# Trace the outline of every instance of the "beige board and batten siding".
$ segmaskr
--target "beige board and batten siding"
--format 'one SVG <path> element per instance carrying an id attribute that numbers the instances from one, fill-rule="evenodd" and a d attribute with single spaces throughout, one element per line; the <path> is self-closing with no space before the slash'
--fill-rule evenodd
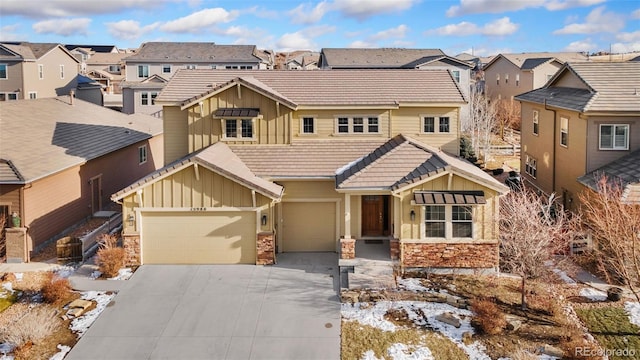
<path id="1" fill-rule="evenodd" d="M 335 180 L 307 180 L 277 181 L 285 190 L 282 201 L 278 206 L 278 251 L 337 251 L 337 240 L 343 232 L 344 206 L 341 200 L 342 196 L 335 191 Z"/>
<path id="2" fill-rule="evenodd" d="M 393 136 L 400 134 L 406 135 L 449 153 L 454 154 L 459 154 L 459 133 L 460 129 L 459 118 L 459 108 L 439 107 L 427 108 L 423 107 L 417 108 L 408 107 L 398 109 L 392 111 L 391 122 L 392 126 L 391 131 Z M 423 118 L 427 116 L 432 116 L 436 118 L 435 127 L 436 133 L 424 133 L 423 128 Z M 450 133 L 439 133 L 438 122 L 438 117 L 449 117 L 450 125 Z"/>
<path id="3" fill-rule="evenodd" d="M 359 139 L 366 138 L 389 138 L 389 110 L 312 110 L 296 111 L 293 118 L 292 131 L 294 135 L 292 140 L 297 141 L 326 139 L 344 139 L 355 138 Z M 351 122 L 354 117 L 363 117 L 364 133 L 338 133 L 337 124 L 338 117 L 344 117 L 349 118 L 351 131 Z M 314 118 L 315 134 L 309 134 L 303 133 L 302 126 L 302 119 L 306 117 Z M 378 132 L 374 133 L 368 133 L 368 117 L 378 117 Z"/>

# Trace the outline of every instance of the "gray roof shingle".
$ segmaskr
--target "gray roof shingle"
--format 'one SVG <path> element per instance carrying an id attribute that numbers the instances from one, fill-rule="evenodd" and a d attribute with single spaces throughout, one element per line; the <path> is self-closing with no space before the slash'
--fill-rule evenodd
<path id="1" fill-rule="evenodd" d="M 594 190 L 598 190 L 598 182 L 603 174 L 609 181 L 617 185 L 621 185 L 624 189 L 623 200 L 631 203 L 640 204 L 640 150 L 637 150 L 619 159 L 609 163 L 597 169 L 578 178 L 577 180 L 584 185 Z"/>
<path id="2" fill-rule="evenodd" d="M 257 87 L 263 86 L 266 92 L 276 94 L 291 101 L 299 106 L 354 105 L 382 105 L 395 106 L 399 103 L 457 103 L 462 104 L 466 102 L 458 86 L 447 70 L 327 70 L 305 71 L 217 70 L 179 70 L 172 78 L 155 102 L 180 103 L 190 99 L 195 99 L 213 91 L 216 87 L 238 78 Z"/>
<path id="3" fill-rule="evenodd" d="M 143 44 L 134 55 L 127 56 L 123 60 L 126 62 L 153 62 L 216 63 L 232 62 L 233 63 L 257 63 L 262 60 L 254 55 L 256 45 L 218 45 L 214 43 L 204 42 L 148 42 Z"/>
<path id="4" fill-rule="evenodd" d="M 3 103 L 0 110 L 0 158 L 10 160 L 27 183 L 117 150 L 162 133 L 162 121 L 147 115 L 128 115 L 77 99 L 70 105 L 68 95 L 55 98 L 44 98 L 32 100 L 21 100 Z"/>
<path id="5" fill-rule="evenodd" d="M 322 48 L 320 57 L 323 67 L 335 69 L 344 69 L 349 68 L 353 69 L 362 68 L 403 68 L 419 59 L 434 56 L 445 56 L 441 49 L 417 49 L 395 48 L 371 48 L 367 49 L 351 48 Z"/>

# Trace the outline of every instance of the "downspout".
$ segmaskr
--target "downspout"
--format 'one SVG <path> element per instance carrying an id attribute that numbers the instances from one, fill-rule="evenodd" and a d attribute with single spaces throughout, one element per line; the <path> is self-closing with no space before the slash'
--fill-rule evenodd
<path id="1" fill-rule="evenodd" d="M 556 193 L 556 169 L 557 147 L 557 138 L 556 140 L 557 132 L 557 114 L 556 110 L 548 108 L 547 104 L 547 100 L 545 97 L 544 102 L 544 106 L 545 110 L 554 112 L 553 123 L 553 158 L 552 181 L 552 193 Z"/>

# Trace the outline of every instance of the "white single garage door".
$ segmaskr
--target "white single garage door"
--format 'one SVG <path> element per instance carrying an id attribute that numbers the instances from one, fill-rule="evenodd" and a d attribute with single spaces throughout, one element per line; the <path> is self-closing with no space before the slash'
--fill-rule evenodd
<path id="1" fill-rule="evenodd" d="M 320 251 L 336 251 L 336 202 L 282 202 L 282 223 L 283 227 L 282 240 L 283 252 L 289 252 Z"/>
<path id="2" fill-rule="evenodd" d="M 243 212 L 232 211 L 228 212 L 150 212 L 142 213 L 142 260 L 144 264 L 255 264 L 256 250 L 256 227 L 255 212 Z"/>

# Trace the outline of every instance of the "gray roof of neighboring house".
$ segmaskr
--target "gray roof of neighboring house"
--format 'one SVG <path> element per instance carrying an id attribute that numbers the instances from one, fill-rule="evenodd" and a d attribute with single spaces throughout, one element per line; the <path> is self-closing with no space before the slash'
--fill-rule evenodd
<path id="1" fill-rule="evenodd" d="M 75 98 L 71 106 L 68 95 L 54 98 L 44 98 L 33 100 L 21 100 L 3 103 L 0 110 L 0 159 L 10 160 L 26 183 L 42 178 L 144 140 L 162 133 L 162 122 L 158 119 L 150 116 L 136 114 L 128 115 Z"/>
<path id="2" fill-rule="evenodd" d="M 200 42 L 147 42 L 142 45 L 135 54 L 129 56 L 122 59 L 126 62 L 176 62 L 187 63 L 191 62 L 196 63 L 259 63 L 262 59 L 254 55 L 256 49 L 256 45 L 218 45 L 214 43 Z"/>
<path id="3" fill-rule="evenodd" d="M 145 89 L 160 90 L 164 88 L 168 82 L 165 78 L 159 75 L 155 74 L 147 78 L 142 81 L 124 81 L 120 83 L 120 87 L 124 89 L 125 88 L 138 89 Z"/>
<path id="4" fill-rule="evenodd" d="M 609 182 L 613 184 L 620 185 L 624 188 L 622 200 L 629 203 L 640 204 L 640 150 L 637 150 L 619 159 L 609 163 L 597 169 L 578 178 L 578 181 L 584 185 L 594 190 L 598 191 L 598 182 L 602 175 L 606 176 Z"/>
<path id="5" fill-rule="evenodd" d="M 225 143 L 218 142 L 206 148 L 188 155 L 146 176 L 127 187 L 112 195 L 112 200 L 119 200 L 138 189 L 183 169 L 186 165 L 195 164 L 199 164 L 235 181 L 245 186 L 273 199 L 280 199 L 283 192 L 283 187 L 270 181 L 261 178 L 257 176 L 247 166 Z"/>
<path id="6" fill-rule="evenodd" d="M 581 112 L 611 111 L 616 112 L 640 112 L 640 62 L 577 62 L 564 64 L 564 66 L 545 87 L 522 94 L 514 97 L 518 100 L 544 104 L 546 99 L 547 105 Z M 555 86 L 559 79 L 574 73 L 590 90 Z"/>
<path id="7" fill-rule="evenodd" d="M 276 93 L 294 104 L 305 106 L 352 105 L 382 105 L 395 106 L 399 103 L 457 103 L 462 104 L 466 102 L 459 87 L 448 71 L 442 70 L 329 70 L 303 71 L 217 70 L 185 70 L 181 69 L 172 78 L 156 100 L 157 102 L 176 103 L 180 104 L 188 100 L 195 100 L 213 91 L 217 86 L 234 81 L 251 84 L 258 89 L 262 84 L 266 86 L 265 91 Z"/>
<path id="8" fill-rule="evenodd" d="M 12 52 L 17 54 L 17 56 L 0 56 L 0 60 L 7 60 L 11 59 L 18 60 L 35 60 L 40 58 L 56 47 L 60 46 L 61 49 L 77 62 L 80 62 L 68 52 L 68 50 L 58 43 L 41 43 L 19 42 L 6 42 L 4 43 L 0 43 L 0 45 L 4 47 Z"/>
<path id="9" fill-rule="evenodd" d="M 335 69 L 340 68 L 404 68 L 418 60 L 426 57 L 437 56 L 447 56 L 441 49 L 417 49 L 395 48 L 322 48 L 320 57 L 322 66 Z"/>
<path id="10" fill-rule="evenodd" d="M 121 63 L 122 59 L 126 57 L 131 54 L 125 53 L 94 53 L 90 58 L 86 60 L 86 65 L 116 65 Z"/>
<path id="11" fill-rule="evenodd" d="M 581 53 L 573 52 L 540 52 L 536 53 L 502 53 L 496 56 L 484 66 L 485 70 L 501 58 L 504 58 L 522 70 L 531 70 L 540 65 L 555 60 L 561 63 L 570 62 L 585 61 L 589 60 L 587 56 Z"/>
<path id="12" fill-rule="evenodd" d="M 82 45 L 68 44 L 63 46 L 70 51 L 79 48 L 91 49 L 97 53 L 111 53 L 115 51 L 116 51 L 117 53 L 118 49 L 115 45 Z"/>

